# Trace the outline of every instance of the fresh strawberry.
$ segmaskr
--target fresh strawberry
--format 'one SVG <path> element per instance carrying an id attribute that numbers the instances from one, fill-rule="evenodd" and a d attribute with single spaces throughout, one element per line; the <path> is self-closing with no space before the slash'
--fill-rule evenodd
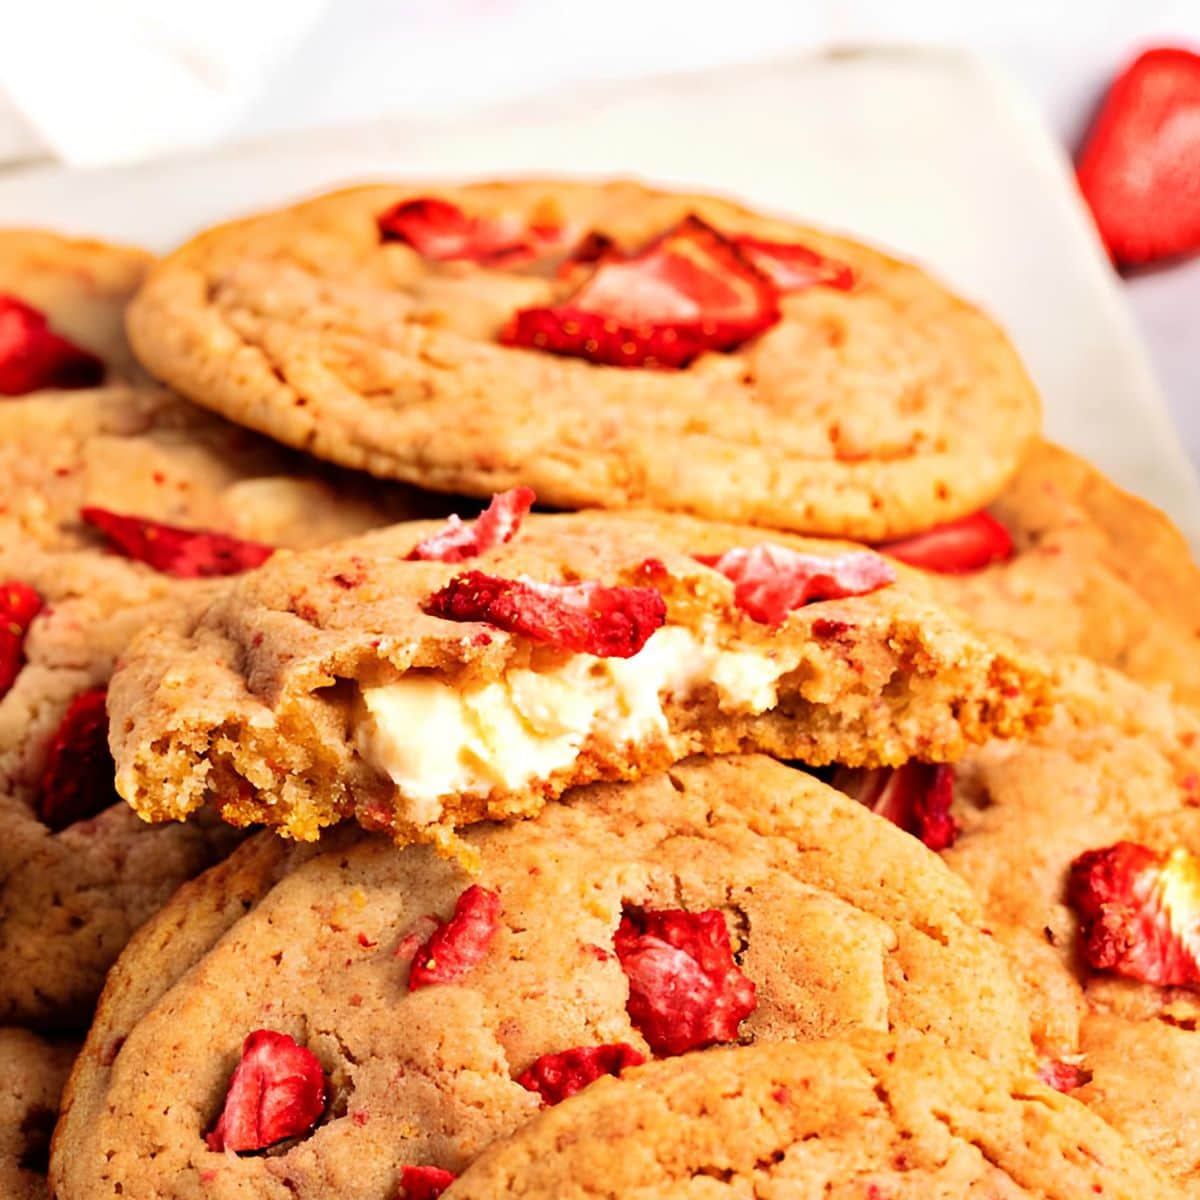
<path id="1" fill-rule="evenodd" d="M 623 367 L 682 368 L 705 351 L 730 351 L 779 321 L 778 293 L 768 278 L 751 265 L 730 239 L 692 215 L 636 255 L 605 257 L 580 288 L 560 306 L 519 310 L 501 334 L 502 343 L 582 358 L 594 363 Z"/>
<path id="2" fill-rule="evenodd" d="M 1082 854 L 1071 866 L 1067 892 L 1069 902 L 1079 916 L 1082 956 L 1091 967 L 1160 986 L 1200 986 L 1200 860 L 1181 847 L 1164 856 L 1138 843 L 1121 842 Z"/>
<path id="3" fill-rule="evenodd" d="M 1136 265 L 1200 250 L 1200 54 L 1181 48 L 1157 48 L 1142 53 L 1115 81 L 1093 125 L 1078 161 L 1078 181 L 1111 256 L 1119 264 Z"/>
<path id="4" fill-rule="evenodd" d="M 544 1055 L 517 1077 L 517 1082 L 530 1091 L 538 1093 L 544 1105 L 554 1105 L 575 1094 L 603 1075 L 619 1076 L 624 1069 L 644 1063 L 646 1057 L 625 1042 L 604 1045 L 573 1048 L 562 1052 Z"/>
<path id="5" fill-rule="evenodd" d="M 0 584 L 0 699 L 4 696 L 11 687 L 24 663 L 24 642 L 27 631 L 43 605 L 42 598 L 32 587 L 20 581 L 11 580 Z"/>
<path id="6" fill-rule="evenodd" d="M 476 570 L 459 575 L 426 600 L 425 612 L 453 621 L 483 621 L 502 629 L 564 650 L 604 657 L 632 657 L 665 621 L 666 605 L 660 593 L 650 588 L 609 587 L 595 582 L 555 584 L 490 576 Z"/>
<path id="7" fill-rule="evenodd" d="M 557 267 L 555 273 L 556 277 L 563 280 L 574 280 L 581 270 L 593 270 L 596 264 L 606 261 L 622 259 L 624 256 L 612 238 L 605 234 L 592 231 L 573 247 L 569 253 Z"/>
<path id="8" fill-rule="evenodd" d="M 204 1139 L 211 1150 L 238 1152 L 260 1150 L 287 1138 L 297 1137 L 309 1131 L 324 1111 L 326 1100 L 325 1077 L 320 1063 L 312 1052 L 287 1035 L 273 1030 L 261 1029 L 249 1034 L 243 1044 L 241 1058 L 230 1080 L 223 1109 L 215 1127 Z"/>
<path id="9" fill-rule="evenodd" d="M 771 543 L 760 543 L 748 548 L 733 548 L 720 555 L 696 556 L 697 560 L 725 575 L 735 585 L 734 600 L 737 606 L 755 621 L 770 625 L 780 625 L 790 612 L 813 602 L 867 594 L 895 582 L 895 571 L 881 556 L 868 551 L 854 551 L 831 557 L 803 553 Z"/>
<path id="10" fill-rule="evenodd" d="M 1006 527 L 984 510 L 930 529 L 922 533 L 878 546 L 879 550 L 910 565 L 943 574 L 957 574 L 973 572 L 995 562 L 1008 560 L 1014 553 L 1013 541 Z"/>
<path id="11" fill-rule="evenodd" d="M 697 913 L 670 909 L 626 911 L 616 931 L 614 949 L 630 984 L 627 1010 L 631 1020 L 656 1055 L 677 1055 L 712 1044 L 736 1041 L 739 1023 L 756 1009 L 755 987 L 734 962 L 725 916 L 717 909 Z"/>
<path id="12" fill-rule="evenodd" d="M 1042 1062 L 1037 1070 L 1038 1079 L 1045 1085 L 1063 1093 L 1068 1093 L 1085 1085 L 1091 1081 L 1092 1073 L 1079 1064 L 1064 1060 L 1048 1059 Z"/>
<path id="13" fill-rule="evenodd" d="M 454 1174 L 443 1169 L 431 1166 L 407 1166 L 402 1168 L 400 1193 L 397 1200 L 437 1200 L 456 1178 Z"/>
<path id="14" fill-rule="evenodd" d="M 469 217 L 456 205 L 435 197 L 422 197 L 399 203 L 376 218 L 382 241 L 400 241 L 410 246 L 425 258 L 437 261 L 466 260 L 494 267 L 512 266 L 540 256 L 562 243 L 563 231 L 557 226 L 529 225 L 516 215 L 494 218 Z"/>
<path id="15" fill-rule="evenodd" d="M 36 806 L 38 820 L 56 832 L 74 823 L 94 816 L 118 801 L 113 783 L 115 770 L 107 739 L 108 725 L 105 706 L 106 688 L 96 688 L 81 693 L 73 699 L 49 743 Z"/>
<path id="16" fill-rule="evenodd" d="M 146 564 L 163 573 L 179 578 L 192 578 L 233 575 L 259 566 L 274 553 L 274 548 L 216 532 L 185 529 L 95 507 L 86 507 L 81 510 L 82 519 L 103 533 L 112 549 L 129 558 Z"/>
<path id="17" fill-rule="evenodd" d="M 455 563 L 477 556 L 512 539 L 536 499 L 534 491 L 526 486 L 493 495 L 488 508 L 469 526 L 456 515 L 451 515 L 443 529 L 418 543 L 407 555 L 408 560 L 432 560 Z"/>
<path id="18" fill-rule="evenodd" d="M 954 845 L 960 829 L 951 813 L 955 774 L 953 766 L 943 764 L 929 764 L 912 760 L 897 768 L 838 768 L 832 779 L 833 786 L 920 840 L 933 851 L 941 851 Z"/>
<path id="19" fill-rule="evenodd" d="M 0 395 L 18 396 L 42 389 L 70 389 L 96 386 L 104 379 L 104 363 L 95 355 L 53 332 L 44 314 L 11 295 L 0 294 Z"/>
<path id="20" fill-rule="evenodd" d="M 851 290 L 855 283 L 855 276 L 849 265 L 834 259 L 829 259 L 801 244 L 774 242 L 756 238 L 749 235 L 739 235 L 733 239 L 743 255 L 783 293 L 802 290 L 815 286 L 823 286 L 837 290 Z"/>
<path id="21" fill-rule="evenodd" d="M 467 974 L 485 958 L 489 944 L 499 929 L 501 905 L 499 894 L 473 884 L 458 897 L 453 915 L 448 922 L 440 923 L 425 943 L 416 950 L 410 966 L 409 989 L 413 991 L 435 984 L 453 983 Z"/>

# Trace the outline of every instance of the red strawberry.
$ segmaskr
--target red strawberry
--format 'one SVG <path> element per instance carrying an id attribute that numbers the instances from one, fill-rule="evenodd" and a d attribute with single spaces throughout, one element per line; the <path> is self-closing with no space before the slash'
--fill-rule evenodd
<path id="1" fill-rule="evenodd" d="M 614 949 L 630 984 L 627 1010 L 631 1020 L 656 1055 L 675 1055 L 710 1045 L 736 1040 L 739 1023 L 756 1009 L 755 985 L 740 970 L 733 959 L 729 935 L 723 914 L 718 909 L 695 913 L 679 910 L 637 910 L 623 915 L 615 936 Z"/>
<path id="2" fill-rule="evenodd" d="M 104 363 L 95 355 L 53 332 L 44 314 L 13 296 L 0 293 L 0 395 L 16 396 L 46 388 L 72 389 L 96 386 L 104 379 Z"/>
<path id="3" fill-rule="evenodd" d="M 748 548 L 734 548 L 718 556 L 697 556 L 697 560 L 719 571 L 735 584 L 734 599 L 738 607 L 754 620 L 769 625 L 780 625 L 790 612 L 809 603 L 866 594 L 893 583 L 896 577 L 894 569 L 880 555 L 864 551 L 849 552 L 833 557 L 807 554 L 770 543 L 761 543 Z"/>
<path id="4" fill-rule="evenodd" d="M 488 508 L 469 526 L 456 515 L 452 515 L 443 529 L 418 543 L 406 557 L 411 560 L 432 560 L 455 563 L 477 556 L 512 539 L 536 499 L 534 491 L 526 486 L 493 495 Z"/>
<path id="5" fill-rule="evenodd" d="M 429 1166 L 407 1166 L 402 1169 L 401 1178 L 401 1188 L 398 1200 L 436 1200 L 454 1181 L 456 1177 L 453 1173 L 440 1168 Z"/>
<path id="6" fill-rule="evenodd" d="M 501 334 L 503 344 L 537 349 L 619 367 L 683 368 L 704 351 L 730 351 L 779 321 L 778 293 L 769 280 L 749 263 L 732 241 L 695 216 L 690 216 L 636 255 L 604 258 L 582 286 L 560 306 L 519 310 Z"/>
<path id="7" fill-rule="evenodd" d="M 1007 529 L 985 510 L 930 529 L 922 533 L 878 546 L 881 551 L 910 565 L 943 574 L 960 574 L 978 570 L 992 563 L 1009 559 L 1014 553 L 1013 541 Z"/>
<path id="8" fill-rule="evenodd" d="M 1077 1063 L 1061 1060 L 1046 1059 L 1040 1064 L 1037 1074 L 1040 1081 L 1047 1086 L 1063 1093 L 1068 1093 L 1081 1087 L 1091 1081 L 1092 1073 Z"/>
<path id="9" fill-rule="evenodd" d="M 953 845 L 959 833 L 959 828 L 951 813 L 955 772 L 952 766 L 944 764 L 929 764 L 912 760 L 897 768 L 837 768 L 832 781 L 834 786 L 902 829 L 918 838 L 931 850 L 941 851 Z"/>
<path id="10" fill-rule="evenodd" d="M 272 1030 L 260 1029 L 248 1035 L 243 1045 L 241 1058 L 230 1080 L 223 1109 L 215 1126 L 205 1139 L 211 1151 L 255 1151 L 308 1132 L 325 1109 L 326 1095 L 324 1073 L 316 1056 L 289 1036 Z"/>
<path id="11" fill-rule="evenodd" d="M 823 256 L 803 245 L 768 241 L 742 234 L 734 239 L 737 246 L 753 265 L 769 279 L 781 293 L 802 290 L 815 286 L 823 286 L 838 290 L 850 290 L 856 281 L 850 265 Z"/>
<path id="12" fill-rule="evenodd" d="M 25 636 L 33 620 L 41 610 L 43 602 L 39 594 L 29 585 L 19 581 L 13 580 L 0 584 L 0 699 L 4 696 L 11 687 L 24 663 L 24 644 Z"/>
<path id="13" fill-rule="evenodd" d="M 632 657 L 665 621 L 666 605 L 660 593 L 650 588 L 608 587 L 598 583 L 556 584 L 492 577 L 476 570 L 457 576 L 426 600 L 425 612 L 452 621 L 483 621 L 510 632 L 566 650 L 604 657 Z"/>
<path id="14" fill-rule="evenodd" d="M 517 215 L 494 218 L 469 217 L 456 205 L 435 197 L 422 197 L 399 203 L 376 218 L 382 241 L 403 241 L 425 258 L 437 261 L 465 260 L 496 267 L 512 265 L 537 257 L 558 245 L 564 232 L 556 226 L 528 225 Z"/>
<path id="15" fill-rule="evenodd" d="M 409 991 L 436 984 L 452 983 L 463 977 L 483 960 L 500 924 L 500 896 L 495 892 L 473 884 L 459 896 L 451 920 L 440 924 L 426 942 L 415 951 L 410 968 Z"/>
<path id="16" fill-rule="evenodd" d="M 1068 900 L 1079 916 L 1082 956 L 1091 967 L 1161 986 L 1200 986 L 1200 860 L 1181 847 L 1164 856 L 1138 843 L 1121 842 L 1082 854 L 1071 866 L 1067 890 Z"/>
<path id="17" fill-rule="evenodd" d="M 102 687 L 83 692 L 74 698 L 50 741 L 36 808 L 39 819 L 52 830 L 58 831 L 74 823 L 94 816 L 117 801 L 113 782 L 115 770 L 107 739 L 108 725 L 105 707 L 106 689 Z"/>
<path id="18" fill-rule="evenodd" d="M 103 532 L 112 549 L 129 558 L 146 564 L 163 573 L 179 578 L 193 578 L 232 575 L 257 567 L 274 553 L 274 548 L 216 532 L 185 529 L 95 507 L 81 509 L 82 520 Z"/>
<path id="19" fill-rule="evenodd" d="M 593 231 L 585 236 L 570 252 L 557 267 L 555 273 L 557 278 L 568 280 L 573 279 L 579 271 L 605 261 L 622 259 L 624 256 L 612 238 L 605 234 Z"/>
<path id="20" fill-rule="evenodd" d="M 544 1105 L 553 1105 L 575 1094 L 595 1080 L 605 1075 L 617 1076 L 628 1067 L 639 1065 L 645 1061 L 645 1056 L 625 1042 L 597 1046 L 581 1047 L 542 1056 L 516 1079 L 526 1089 L 540 1094 Z"/>
<path id="21" fill-rule="evenodd" d="M 1142 53 L 1115 81 L 1094 123 L 1078 161 L 1078 181 L 1109 252 L 1117 263 L 1133 265 L 1200 250 L 1200 54 L 1181 48 L 1157 48 Z"/>

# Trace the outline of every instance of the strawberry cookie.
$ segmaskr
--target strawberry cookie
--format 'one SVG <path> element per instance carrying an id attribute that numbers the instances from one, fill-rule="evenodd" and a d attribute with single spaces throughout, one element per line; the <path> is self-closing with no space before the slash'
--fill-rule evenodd
<path id="1" fill-rule="evenodd" d="M 531 181 L 419 189 L 395 185 L 358 188 L 208 231 L 162 262 L 130 310 L 128 333 L 143 364 L 190 399 L 318 457 L 437 490 L 478 495 L 529 484 L 550 507 L 650 507 L 797 531 L 875 540 L 903 535 L 973 512 L 1001 491 L 1040 424 L 1039 401 L 1011 345 L 996 325 L 919 270 L 842 237 L 757 214 L 717 198 L 652 191 L 635 184 Z"/>
<path id="2" fill-rule="evenodd" d="M 482 867 L 473 875 L 427 846 L 405 847 L 347 824 L 314 847 L 259 834 L 181 892 L 134 940 L 115 966 L 69 1090 L 51 1169 L 56 1194 L 73 1199 L 170 1197 L 386 1200 L 461 1172 L 489 1143 L 604 1076 L 619 1075 L 640 1063 L 734 1043 L 797 1041 L 903 1028 L 989 1059 L 1000 1069 L 1033 1071 L 1027 1023 L 1001 950 L 978 928 L 976 906 L 961 883 L 923 846 L 807 774 L 764 757 L 693 759 L 633 783 L 590 784 L 528 821 L 478 825 L 463 835 Z"/>
<path id="3" fill-rule="evenodd" d="M 326 549 L 280 557 L 232 583 L 214 604 L 147 632 L 132 646 L 110 689 L 111 734 L 120 793 L 149 820 L 179 819 L 212 801 L 233 824 L 265 823 L 303 840 L 347 816 L 404 840 L 447 840 L 455 827 L 482 819 L 530 815 L 569 786 L 597 779 L 631 778 L 694 753 L 758 749 L 786 758 L 871 764 L 958 756 L 971 742 L 1023 732 L 1043 719 L 1044 690 L 1036 666 L 963 630 L 906 586 L 907 573 L 873 552 L 782 535 L 765 542 L 759 530 L 660 514 L 523 515 L 533 493 L 500 494 L 477 523 L 402 524 Z"/>

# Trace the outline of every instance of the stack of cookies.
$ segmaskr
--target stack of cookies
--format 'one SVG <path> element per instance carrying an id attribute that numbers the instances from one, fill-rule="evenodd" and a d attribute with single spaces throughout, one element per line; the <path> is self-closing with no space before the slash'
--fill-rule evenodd
<path id="1" fill-rule="evenodd" d="M 356 189 L 207 231 L 157 264 L 138 251 L 23 231 L 0 232 L 0 1195 L 68 1200 L 489 1200 L 501 1197 L 901 1200 L 1200 1197 L 1200 571 L 1167 519 L 1040 435 L 1039 399 L 1001 330 L 918 269 L 848 240 L 713 199 L 610 184 L 526 183 Z"/>

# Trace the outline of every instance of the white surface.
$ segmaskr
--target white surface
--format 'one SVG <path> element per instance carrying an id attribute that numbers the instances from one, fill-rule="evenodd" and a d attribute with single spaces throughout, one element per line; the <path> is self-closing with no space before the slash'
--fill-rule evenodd
<path id="1" fill-rule="evenodd" d="M 550 171 L 590 174 L 634 173 L 663 182 L 719 189 L 865 237 L 927 263 L 998 317 L 1014 337 L 1045 397 L 1048 433 L 1091 458 L 1113 477 L 1168 510 L 1200 547 L 1200 493 L 1149 367 L 1132 320 L 1071 183 L 1068 164 L 1020 93 L 970 59 L 949 52 L 840 54 L 678 77 L 577 95 L 571 102 L 537 102 L 468 122 L 393 122 L 137 167 L 73 173 L 41 168 L 0 180 L 0 223 L 33 222 L 166 247 L 204 224 L 342 181 L 385 175 L 435 176 Z"/>

